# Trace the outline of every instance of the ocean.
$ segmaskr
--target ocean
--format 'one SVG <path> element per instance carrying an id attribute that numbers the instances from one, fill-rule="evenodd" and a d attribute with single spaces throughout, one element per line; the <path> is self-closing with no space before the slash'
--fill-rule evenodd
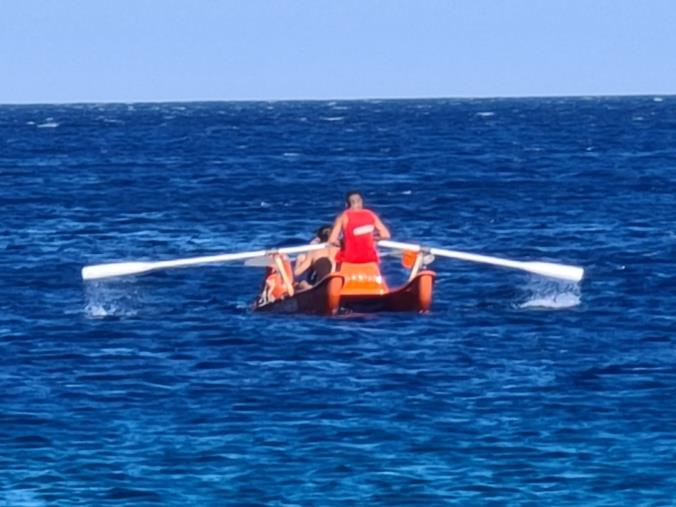
<path id="1" fill-rule="evenodd" d="M 0 506 L 267 505 L 271 506 L 436 505 L 673 505 L 676 494 L 676 231 L 676 96 L 509 99 L 108 104 L 0 106 Z M 431 265 L 438 275 L 430 314 L 352 314 L 332 317 L 252 313 L 263 270 L 238 263 L 161 271 L 140 276 L 84 283 L 79 275 L 82 266 L 104 262 L 170 259 L 306 243 L 341 211 L 345 191 L 358 189 L 399 240 L 519 260 L 541 260 L 583 266 L 587 275 L 580 284 L 562 283 L 513 270 L 440 258 Z M 407 273 L 396 257 L 384 256 L 382 268 L 391 286 L 402 283 Z"/>

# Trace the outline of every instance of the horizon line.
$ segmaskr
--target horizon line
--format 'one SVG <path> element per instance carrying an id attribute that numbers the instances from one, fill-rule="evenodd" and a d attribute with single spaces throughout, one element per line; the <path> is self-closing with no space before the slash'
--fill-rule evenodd
<path id="1" fill-rule="evenodd" d="M 244 99 L 240 98 L 230 99 L 179 99 L 159 100 L 151 99 L 145 100 L 141 99 L 125 100 L 83 100 L 46 102 L 42 101 L 30 102 L 26 101 L 6 102 L 0 102 L 0 106 L 78 105 L 150 104 L 171 103 L 247 103 L 258 102 L 262 103 L 277 102 L 345 102 L 368 101 L 404 101 L 427 100 L 491 100 L 514 99 L 550 99 L 573 98 L 599 98 L 648 97 L 659 98 L 676 96 L 676 91 L 667 93 L 619 93 L 597 94 L 543 94 L 521 95 L 437 96 L 420 96 L 416 97 L 402 96 L 385 97 L 325 98 L 258 98 Z"/>

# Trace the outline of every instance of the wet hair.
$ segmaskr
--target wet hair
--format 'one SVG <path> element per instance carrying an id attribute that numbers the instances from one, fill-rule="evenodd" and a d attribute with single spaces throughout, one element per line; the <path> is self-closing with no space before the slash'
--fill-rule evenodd
<path id="1" fill-rule="evenodd" d="M 332 226 L 328 225 L 322 225 L 316 232 L 316 237 L 318 237 L 319 238 L 321 242 L 327 242 L 330 236 L 332 230 Z"/>
<path id="2" fill-rule="evenodd" d="M 345 196 L 345 201 L 346 205 L 350 206 L 351 205 L 350 200 L 351 197 L 357 195 L 355 196 L 359 196 L 362 200 L 363 202 L 363 197 L 361 193 L 357 191 L 349 191 L 351 192 L 347 192 Z"/>

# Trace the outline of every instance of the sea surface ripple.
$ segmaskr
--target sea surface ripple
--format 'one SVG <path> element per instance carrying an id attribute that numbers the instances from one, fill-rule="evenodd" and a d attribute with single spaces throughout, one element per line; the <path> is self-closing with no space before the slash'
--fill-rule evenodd
<path id="1" fill-rule="evenodd" d="M 603 98 L 118 104 L 0 106 L 0 506 L 270 505 L 672 505 L 676 494 L 676 267 L 675 261 L 676 97 L 617 97 Z M 439 258 L 432 266 L 439 273 L 431 314 L 351 315 L 333 318 L 255 314 L 249 309 L 261 281 L 261 270 L 237 264 L 173 270 L 106 282 L 82 283 L 79 272 L 83 265 L 123 260 L 168 259 L 308 242 L 318 225 L 331 222 L 342 206 L 343 192 L 359 188 L 398 239 L 521 260 L 543 260 L 584 266 L 588 276 L 579 284 L 562 284 L 509 270 Z M 396 258 L 384 257 L 384 271 L 393 286 L 406 276 Z"/>

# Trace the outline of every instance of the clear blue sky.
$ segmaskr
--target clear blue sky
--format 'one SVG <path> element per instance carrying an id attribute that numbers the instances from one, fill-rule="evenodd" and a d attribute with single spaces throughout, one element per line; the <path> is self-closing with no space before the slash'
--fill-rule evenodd
<path id="1" fill-rule="evenodd" d="M 651 94 L 676 94 L 676 0 L 7 0 L 0 2 L 0 103 L 277 99 L 309 99 Z"/>

